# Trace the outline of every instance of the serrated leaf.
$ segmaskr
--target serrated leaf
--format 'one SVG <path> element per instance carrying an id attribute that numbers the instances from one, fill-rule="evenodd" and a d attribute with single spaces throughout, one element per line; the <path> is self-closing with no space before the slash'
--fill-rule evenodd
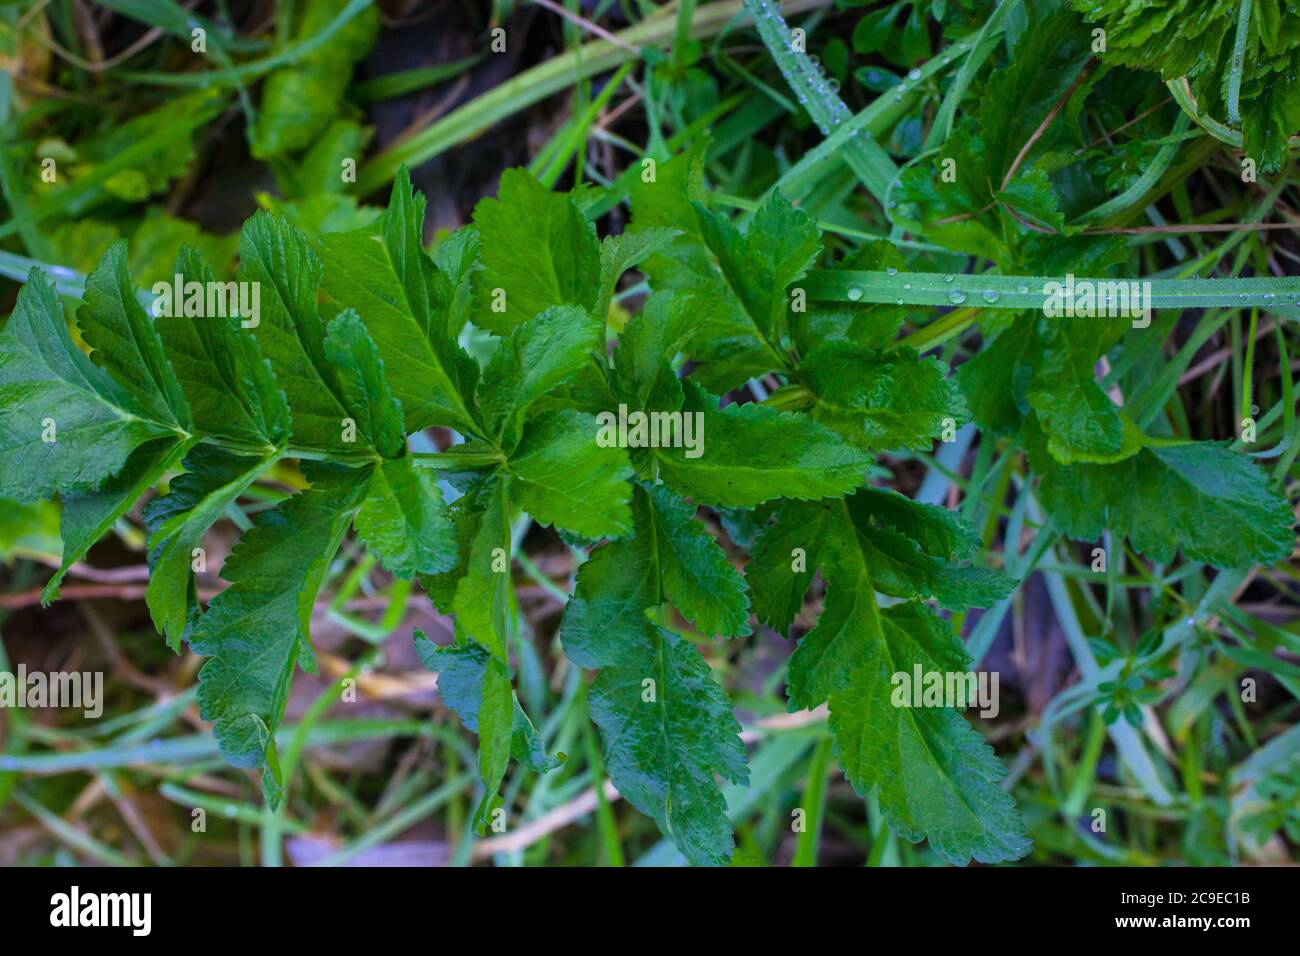
<path id="1" fill-rule="evenodd" d="M 947 554 L 969 549 L 971 534 L 955 516 L 942 518 L 929 508 L 876 489 L 865 489 L 846 501 L 783 503 L 775 524 L 764 531 L 748 575 L 762 588 L 776 588 L 785 597 L 759 610 L 784 626 L 818 568 L 827 585 L 822 611 L 815 626 L 800 641 L 789 663 L 789 708 L 812 708 L 830 700 L 831 720 L 845 772 L 860 794 L 876 784 L 891 827 L 913 842 L 928 836 L 935 850 L 954 863 L 973 855 L 983 861 L 1014 859 L 1029 848 L 1013 800 L 995 786 L 1004 772 L 989 750 L 957 713 L 948 710 L 900 711 L 891 702 L 891 676 L 920 662 L 929 670 L 964 671 L 970 663 L 961 644 L 932 612 L 915 602 L 879 609 L 875 592 L 915 592 L 919 585 L 890 588 L 879 579 L 884 567 L 877 544 L 881 534 L 909 543 L 915 557 L 928 557 L 927 550 Z M 782 567 L 788 548 L 804 548 L 803 564 Z M 892 528 L 906 528 L 917 536 L 912 540 Z M 919 656 L 913 645 L 928 649 L 928 657 Z"/>
<path id="2" fill-rule="evenodd" d="M 234 316 L 183 315 L 173 302 L 173 315 L 159 315 L 154 322 L 168 359 L 189 401 L 195 425 L 202 432 L 271 447 L 281 447 L 289 438 L 290 410 L 269 363 L 263 356 L 254 333 L 241 327 L 241 319 Z M 194 249 L 183 246 L 174 266 L 183 283 L 217 281 L 211 268 Z"/>
<path id="3" fill-rule="evenodd" d="M 118 518 L 125 514 L 140 497 L 180 460 L 192 443 L 173 436 L 146 442 L 133 452 L 122 469 L 97 490 L 86 494 L 67 494 L 61 496 L 60 534 L 63 546 L 60 566 L 42 590 L 42 604 L 48 604 L 57 597 L 59 586 L 68 569 L 85 555 L 92 546 L 109 532 Z"/>
<path id="4" fill-rule="evenodd" d="M 56 493 L 92 492 L 122 469 L 133 450 L 146 441 L 174 433 L 167 423 L 153 420 L 135 397 L 105 371 L 93 364 L 73 343 L 65 323 L 62 304 L 42 271 L 34 268 L 20 292 L 12 315 L 0 335 L 0 495 L 23 502 L 52 497 Z M 47 441 L 46 419 L 54 423 L 53 441 Z"/>
<path id="5" fill-rule="evenodd" d="M 494 436 L 503 448 L 511 448 L 518 442 L 523 420 L 534 403 L 560 386 L 594 360 L 601 326 L 587 311 L 572 306 L 556 306 L 519 325 L 507 340 L 502 341 L 486 367 L 480 389 L 480 403 Z"/>
<path id="6" fill-rule="evenodd" d="M 730 562 L 717 541 L 695 517 L 696 508 L 676 496 L 664 484 L 645 487 L 646 516 L 638 524 L 643 535 L 647 524 L 653 528 L 655 552 L 659 565 L 663 595 L 704 634 L 740 638 L 751 633 L 748 617 L 748 598 L 744 579 Z"/>
<path id="7" fill-rule="evenodd" d="M 619 399 L 634 411 L 674 411 L 680 408 L 683 398 L 682 386 L 670 363 L 692 335 L 694 322 L 689 294 L 661 291 L 653 294 L 638 313 L 628 320 L 613 354 L 613 388 Z"/>
<path id="8" fill-rule="evenodd" d="M 501 336 L 552 306 L 572 304 L 590 312 L 596 304 L 601 281 L 600 247 L 594 227 L 569 196 L 550 192 L 525 170 L 513 168 L 502 173 L 498 197 L 480 200 L 472 214 L 482 242 L 482 270 L 472 276 L 477 305 L 475 322 Z M 492 308 L 495 289 L 505 291 L 505 310 L 499 313 Z"/>
<path id="9" fill-rule="evenodd" d="M 1049 329 L 1045 340 L 1026 393 L 1028 404 L 1035 410 L 1042 425 L 1062 446 L 1086 455 L 1112 455 L 1120 451 L 1125 439 L 1125 429 L 1120 410 L 1098 384 L 1094 372 L 1095 361 L 1119 339 L 1118 324 L 1083 318 L 1066 319 L 1041 323 Z"/>
<path id="10" fill-rule="evenodd" d="M 665 249 L 675 238 L 677 231 L 663 227 L 654 227 L 607 237 L 600 243 L 600 289 L 592 312 L 601 319 L 607 315 L 618 280 L 623 273 L 637 265 L 646 258 Z"/>
<path id="11" fill-rule="evenodd" d="M 168 646 L 177 652 L 200 613 L 193 569 L 193 549 L 199 546 L 207 530 L 254 480 L 273 463 L 274 459 L 235 455 L 214 446 L 200 444 L 189 451 L 182 464 L 186 471 L 171 482 L 168 494 L 155 498 L 145 507 L 143 515 L 150 532 L 148 542 L 149 578 L 146 599 L 155 627 L 165 636 Z"/>
<path id="12" fill-rule="evenodd" d="M 1268 488 L 1266 475 L 1247 457 L 1216 443 L 1198 442 L 1144 448 L 1136 454 L 1115 464 L 1058 465 L 1044 461 L 1041 452 L 1034 459 L 1035 470 L 1042 475 L 1040 493 L 1047 512 L 1071 538 L 1095 541 L 1106 528 L 1127 537 L 1140 553 L 1162 564 L 1171 561 L 1179 549 L 1188 558 L 1226 569 L 1284 560 L 1295 546 L 1294 515 L 1286 501 Z"/>
<path id="13" fill-rule="evenodd" d="M 440 241 L 433 250 L 432 257 L 437 267 L 434 277 L 439 302 L 447 312 L 446 327 L 449 335 L 457 337 L 468 320 L 473 298 L 471 275 L 478 268 L 481 251 L 481 240 L 477 229 L 471 224 L 458 229 Z"/>
<path id="14" fill-rule="evenodd" d="M 478 367 L 459 346 L 449 326 L 449 304 L 442 302 L 438 288 L 449 283 L 422 249 L 422 233 L 425 204 L 424 195 L 414 193 L 405 167 L 395 180 L 388 208 L 377 222 L 363 230 L 325 236 L 322 242 L 325 267 L 323 287 L 331 297 L 360 314 L 383 359 L 395 394 L 405 410 L 405 431 L 414 432 L 438 424 L 465 432 L 480 432 L 476 409 L 471 407 L 478 376 Z"/>
<path id="15" fill-rule="evenodd" d="M 438 673 L 438 692 L 443 702 L 457 714 L 466 728 L 475 733 L 479 733 L 479 712 L 483 702 L 487 668 L 494 663 L 485 650 L 477 645 L 464 643 L 441 646 L 435 644 L 417 628 L 415 632 L 415 646 L 424 667 Z M 561 759 L 546 752 L 544 743 L 512 692 L 512 729 L 510 745 L 511 756 L 535 772 L 547 772 L 559 766 Z M 494 793 L 501 783 L 498 778 L 495 786 L 485 780 L 489 793 Z"/>
<path id="16" fill-rule="evenodd" d="M 760 619 L 782 634 L 788 634 L 804 602 L 804 596 L 812 582 L 818 566 L 817 554 L 837 534 L 842 511 L 824 506 L 780 503 L 777 521 L 760 529 L 745 571 L 745 577 L 750 586 L 755 612 Z"/>
<path id="17" fill-rule="evenodd" d="M 596 441 L 600 427 L 594 417 L 569 408 L 545 414 L 529 424 L 517 448 L 512 452 L 505 467 L 514 502 L 540 522 L 593 539 L 622 537 L 630 531 L 632 522 L 630 507 L 632 470 L 625 450 L 615 447 L 603 447 Z"/>
<path id="18" fill-rule="evenodd" d="M 733 507 L 750 507 L 777 497 L 812 499 L 841 495 L 864 482 L 870 458 L 825 427 L 794 414 L 784 413 L 756 404 L 732 405 L 719 409 L 719 400 L 688 381 L 683 414 L 696 415 L 701 423 L 702 453 L 698 458 L 686 457 L 687 448 L 660 448 L 652 450 L 662 478 L 672 489 L 700 503 Z"/>
<path id="19" fill-rule="evenodd" d="M 922 358 L 912 349 L 899 349 L 885 353 L 873 353 L 845 342 L 831 342 L 813 349 L 800 365 L 799 375 L 816 398 L 811 410 L 813 417 L 860 447 L 880 449 L 928 449 L 950 419 L 954 424 L 963 422 L 967 415 L 965 404 L 954 383 L 945 374 L 947 368 L 934 357 Z"/>
<path id="20" fill-rule="evenodd" d="M 283 218 L 259 212 L 246 223 L 241 231 L 239 281 L 259 283 L 260 322 L 254 331 L 262 352 L 270 362 L 291 409 L 292 435 L 295 444 L 342 452 L 352 450 L 342 439 L 343 419 L 350 417 L 334 382 L 334 374 L 324 352 L 325 329 L 315 305 L 324 267 L 305 236 Z"/>
<path id="21" fill-rule="evenodd" d="M 406 451 L 402 410 L 388 383 L 383 364 L 362 320 L 353 310 L 345 310 L 329 323 L 323 348 L 340 403 L 347 411 L 349 420 L 355 422 L 357 437 L 384 459 L 396 459 Z"/>
<path id="22" fill-rule="evenodd" d="M 91 360 L 108 370 L 136 399 L 154 420 L 185 429 L 192 424 L 188 402 L 164 353 L 161 341 L 150 317 L 136 297 L 136 290 L 127 271 L 127 246 L 124 240 L 111 245 L 94 271 L 87 277 L 84 303 L 78 311 L 78 322 L 83 338 L 92 349 Z"/>
<path id="23" fill-rule="evenodd" d="M 567 655 L 580 666 L 601 669 L 589 690 L 588 708 L 604 739 L 606 768 L 619 791 L 638 809 L 651 816 L 693 864 L 722 864 L 730 857 L 734 842 L 715 774 L 737 783 L 747 782 L 746 757 L 729 701 L 698 652 L 676 635 L 650 621 L 645 610 L 662 602 L 662 586 L 650 536 L 639 531 L 637 539 L 612 543 L 597 549 L 579 572 L 575 593 L 566 608 L 559 632 Z"/>
<path id="24" fill-rule="evenodd" d="M 309 620 L 319 587 L 366 489 L 355 471 L 327 464 L 306 469 L 312 487 L 268 511 L 260 513 L 225 562 L 220 575 L 232 585 L 216 597 L 194 629 L 191 642 L 194 651 L 210 658 L 200 671 L 198 697 L 202 719 L 210 722 L 223 756 L 236 767 L 262 767 L 284 712 L 291 678 L 302 654 L 310 655 Z"/>
<path id="25" fill-rule="evenodd" d="M 510 563 L 511 559 L 510 506 L 506 477 L 493 475 L 482 480 L 455 503 L 450 510 L 456 542 L 457 565 L 448 572 L 421 577 L 422 584 L 439 610 L 455 616 L 456 632 L 483 646 L 497 661 L 509 667 L 506 624 L 510 606 Z"/>
<path id="26" fill-rule="evenodd" d="M 385 568 L 399 578 L 409 579 L 419 574 L 432 574 L 447 571 L 456 564 L 456 542 L 453 529 L 445 514 L 442 494 L 435 475 L 428 469 L 415 467 L 409 457 L 381 462 L 373 468 L 364 500 L 356 516 L 355 525 L 358 536 L 379 558 Z"/>
<path id="27" fill-rule="evenodd" d="M 716 773 L 732 783 L 747 784 L 746 756 L 729 700 L 698 651 L 671 631 L 644 622 L 630 638 L 618 664 L 603 667 L 589 690 L 588 704 L 592 718 L 607 739 L 617 741 L 605 751 L 606 768 L 621 794 L 634 806 L 651 816 L 687 859 L 694 865 L 720 865 L 726 863 L 734 846 L 725 801 L 713 778 Z M 642 702 L 646 679 L 655 680 L 657 701 Z"/>
<path id="28" fill-rule="evenodd" d="M 912 674 L 916 664 L 925 672 L 963 672 L 969 667 L 969 656 L 944 623 L 919 604 L 908 603 L 880 611 L 881 637 L 865 644 L 863 661 L 830 696 L 830 726 L 836 737 L 845 773 L 860 795 L 876 786 L 881 806 L 893 830 L 913 842 L 928 838 L 931 848 L 948 861 L 961 866 L 971 858 L 989 864 L 1023 857 L 1031 847 L 1012 797 L 999 785 L 1007 772 L 982 738 L 957 711 L 942 707 L 895 706 L 893 674 Z"/>
<path id="29" fill-rule="evenodd" d="M 743 236 L 726 217 L 695 204 L 702 237 L 717 259 L 722 275 L 750 321 L 761 335 L 777 342 L 784 330 L 788 303 L 786 289 L 800 278 L 814 262 L 821 249 L 819 232 L 810 217 L 775 190 L 758 209 Z"/>

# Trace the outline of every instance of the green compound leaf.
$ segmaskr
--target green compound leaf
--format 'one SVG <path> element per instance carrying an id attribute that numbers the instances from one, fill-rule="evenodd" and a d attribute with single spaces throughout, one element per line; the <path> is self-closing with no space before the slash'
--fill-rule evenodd
<path id="1" fill-rule="evenodd" d="M 265 765 L 287 700 L 291 678 L 300 659 L 308 670 L 314 669 L 308 627 L 317 591 L 367 488 L 351 469 L 326 464 L 307 471 L 313 486 L 257 518 L 226 561 L 221 576 L 232 585 L 215 598 L 194 629 L 191 644 L 196 652 L 210 658 L 200 671 L 198 698 L 203 719 L 211 722 L 223 756 L 235 766 L 255 768 Z M 273 804 L 278 782 L 270 769 L 264 779 L 264 791 Z"/>
<path id="2" fill-rule="evenodd" d="M 1040 491 L 1048 515 L 1070 536 L 1082 540 L 1097 540 L 1106 528 L 1128 537 L 1138 552 L 1162 564 L 1171 561 L 1179 550 L 1188 558 L 1226 569 L 1285 560 L 1295 546 L 1294 515 L 1286 501 L 1267 487 L 1267 475 L 1248 457 L 1212 442 L 1166 444 L 1146 447 L 1119 463 L 1060 465 L 1045 458 L 1040 441 L 1030 448 L 1035 468 L 1042 476 Z"/>
<path id="3" fill-rule="evenodd" d="M 910 583 L 899 588 L 897 543 L 910 544 L 912 562 L 966 554 L 974 547 L 974 534 L 955 517 L 889 492 L 865 488 L 846 501 L 783 504 L 775 524 L 764 532 L 747 576 L 786 597 L 758 608 L 775 625 L 787 622 L 818 567 L 827 584 L 823 608 L 815 626 L 801 639 L 789 664 L 790 709 L 811 708 L 829 700 L 831 722 L 847 777 L 861 795 L 875 785 L 890 827 L 913 843 L 927 837 L 935 851 L 951 862 L 998 862 L 1022 857 L 1030 848 L 1013 801 L 997 784 L 1006 773 L 987 745 L 957 712 L 941 707 L 905 709 L 894 704 L 892 675 L 915 671 L 962 672 L 971 664 L 959 640 L 935 614 L 916 601 L 879 609 L 875 592 L 923 592 L 926 587 Z M 1000 575 L 963 594 L 986 604 L 1008 594 L 1012 582 Z"/>
<path id="4" fill-rule="evenodd" d="M 405 168 L 395 180 L 388 208 L 373 226 L 353 232 L 323 237 L 324 289 L 331 297 L 360 314 L 383 359 L 393 389 L 405 412 L 405 432 L 417 431 L 432 425 L 443 425 L 464 432 L 482 432 L 472 402 L 479 369 L 457 343 L 450 325 L 450 289 L 438 290 L 451 282 L 422 250 L 425 198 L 414 193 Z"/>
<path id="5" fill-rule="evenodd" d="M 550 192 L 526 171 L 513 169 L 502 174 L 498 198 L 480 200 L 473 213 L 482 243 L 482 269 L 472 277 L 477 307 L 474 321 L 501 336 L 552 306 L 571 304 L 591 312 L 596 306 L 601 283 L 601 251 L 594 227 L 570 196 Z"/>
<path id="6" fill-rule="evenodd" d="M 148 552 L 150 574 L 146 598 L 155 627 L 163 634 L 172 650 L 179 652 L 183 640 L 188 638 L 201 613 L 195 580 L 195 549 L 200 547 L 205 533 L 225 511 L 276 459 L 234 455 L 212 445 L 196 445 L 183 460 L 184 473 L 172 481 L 168 493 L 153 499 L 144 509 L 143 516 L 149 529 Z"/>
<path id="7" fill-rule="evenodd" d="M 845 774 L 860 795 L 876 787 L 882 809 L 893 831 L 914 842 L 927 838 L 932 849 L 952 864 L 963 865 L 971 858 L 986 864 L 1022 858 L 1031 847 L 1013 799 L 1000 785 L 1007 772 L 983 738 L 960 714 L 950 708 L 896 706 L 894 674 L 903 673 L 950 673 L 966 671 L 970 659 L 945 624 L 919 604 L 909 603 L 883 609 L 879 617 L 879 634 L 863 646 L 863 659 L 830 696 L 830 726 L 836 738 Z"/>
<path id="8" fill-rule="evenodd" d="M 23 502 L 52 497 L 55 493 L 93 492 L 123 468 L 132 452 L 147 440 L 173 434 L 168 422 L 155 420 L 137 398 L 105 370 L 94 365 L 73 343 L 65 322 L 63 308 L 54 289 L 39 269 L 33 269 L 18 296 L 13 314 L 0 334 L 0 495 Z"/>
<path id="9" fill-rule="evenodd" d="M 272 369 L 264 357 L 254 332 L 241 326 L 242 318 L 228 313 L 228 303 L 223 296 L 219 312 L 210 315 L 205 294 L 202 309 L 190 314 L 189 308 L 178 308 L 174 298 L 168 314 L 159 315 L 154 322 L 168 359 L 191 406 L 195 427 L 207 433 L 270 448 L 281 447 L 289 438 L 290 410 Z M 174 269 L 184 285 L 216 282 L 215 273 L 196 250 L 183 246 Z"/>
<path id="10" fill-rule="evenodd" d="M 86 343 L 92 347 L 91 359 L 98 365 L 108 370 L 129 390 L 154 419 L 184 430 L 192 424 L 189 406 L 177 378 L 165 356 L 161 341 L 150 317 L 137 298 L 135 288 L 127 271 L 125 241 L 112 244 L 86 282 L 84 305 L 78 311 L 78 322 Z"/>
<path id="11" fill-rule="evenodd" d="M 415 645 L 424 667 L 439 674 L 438 691 L 445 704 L 455 711 L 469 731 L 478 732 L 478 715 L 483 699 L 485 672 L 492 659 L 482 648 L 472 644 L 435 645 L 418 627 L 415 631 Z M 541 773 L 557 768 L 563 757 L 547 754 L 543 742 L 512 693 L 514 714 L 511 755 L 531 769 Z"/>
<path id="12" fill-rule="evenodd" d="M 949 424 L 955 427 L 967 418 L 967 407 L 941 362 L 933 358 L 922 359 L 914 350 L 904 348 L 880 354 L 843 342 L 831 342 L 814 348 L 800 365 L 799 376 L 813 396 L 811 415 L 862 449 L 928 449 Z"/>
<path id="13" fill-rule="evenodd" d="M 624 537 L 631 529 L 631 467 L 624 449 L 601 446 L 596 439 L 600 429 L 595 417 L 571 409 L 550 412 L 530 423 L 518 447 L 512 453 L 504 469 L 511 477 L 510 486 L 514 502 L 538 521 L 591 539 Z"/>
<path id="14" fill-rule="evenodd" d="M 698 457 L 691 457 L 695 450 L 688 447 L 658 448 L 653 451 L 662 479 L 674 490 L 701 504 L 748 508 L 777 497 L 812 499 L 842 495 L 864 482 L 870 458 L 829 429 L 807 419 L 754 404 L 719 406 L 719 400 L 688 380 L 683 414 L 691 417 L 702 450 Z"/>
<path id="15" fill-rule="evenodd" d="M 608 544 L 596 550 L 579 573 L 576 590 L 565 611 L 560 634 L 567 655 L 580 666 L 601 669 L 589 691 L 589 709 L 605 740 L 605 762 L 613 782 L 632 804 L 652 817 L 692 864 L 725 864 L 734 845 L 724 800 L 715 780 L 715 774 L 736 783 L 747 782 L 746 756 L 729 700 L 698 651 L 674 633 L 654 622 L 647 612 L 663 603 L 669 589 L 688 606 L 697 594 L 701 571 L 716 575 L 716 563 L 699 555 L 699 541 L 680 529 L 680 513 L 669 516 L 674 523 L 660 531 L 648 493 L 638 490 L 634 510 L 638 518 L 635 539 Z M 665 535 L 672 538 L 677 552 L 666 555 L 659 546 Z M 663 500 L 671 512 L 682 507 L 668 498 Z"/>

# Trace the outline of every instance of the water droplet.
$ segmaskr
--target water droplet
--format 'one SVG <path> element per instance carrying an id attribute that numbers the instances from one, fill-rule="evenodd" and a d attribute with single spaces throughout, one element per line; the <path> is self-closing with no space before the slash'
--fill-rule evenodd
<path id="1" fill-rule="evenodd" d="M 899 298 L 898 300 L 897 298 L 897 305 L 902 306 L 906 303 L 905 302 L 903 298 Z"/>
<path id="2" fill-rule="evenodd" d="M 982 297 L 985 302 L 991 304 L 997 302 L 999 298 L 999 294 L 995 291 L 991 289 L 987 289 L 982 292 Z"/>
<path id="3" fill-rule="evenodd" d="M 948 294 L 949 301 L 957 305 L 964 303 L 967 297 L 965 292 L 959 289 L 952 289 Z"/>
<path id="4" fill-rule="evenodd" d="M 850 286 L 847 291 L 848 298 L 852 301 L 858 301 L 862 299 L 864 293 L 862 289 L 856 286 Z"/>
<path id="5" fill-rule="evenodd" d="M 1017 291 L 1021 294 L 1029 294 L 1029 288 L 1026 283 L 1020 283 L 1017 288 Z"/>
<path id="6" fill-rule="evenodd" d="M 886 271 L 889 276 L 894 276 L 898 274 L 898 269 L 894 267 L 888 267 Z"/>
<path id="7" fill-rule="evenodd" d="M 904 288 L 905 290 L 909 290 L 912 288 L 910 283 L 906 283 L 904 284 Z"/>
<path id="8" fill-rule="evenodd" d="M 949 274 L 944 277 L 944 281 L 947 283 L 950 283 L 954 281 L 954 276 L 951 274 Z"/>
<path id="9" fill-rule="evenodd" d="M 908 79 L 915 81 L 920 80 L 922 75 L 919 69 L 914 68 L 908 72 Z"/>

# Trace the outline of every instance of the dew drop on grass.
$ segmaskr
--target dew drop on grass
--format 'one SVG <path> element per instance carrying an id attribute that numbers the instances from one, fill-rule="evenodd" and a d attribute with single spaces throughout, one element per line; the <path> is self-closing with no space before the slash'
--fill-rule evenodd
<path id="1" fill-rule="evenodd" d="M 949 302 L 959 305 L 966 301 L 966 293 L 959 289 L 954 289 L 949 291 L 948 296 Z"/>
<path id="2" fill-rule="evenodd" d="M 985 302 L 991 304 L 997 302 L 999 298 L 999 294 L 995 291 L 991 289 L 987 289 L 982 293 L 982 297 Z"/>
<path id="3" fill-rule="evenodd" d="M 894 276 L 898 274 L 898 269 L 894 267 L 888 267 L 886 271 L 889 276 Z"/>
<path id="4" fill-rule="evenodd" d="M 863 296 L 863 290 L 856 286 L 850 286 L 847 291 L 847 295 L 850 300 L 855 301 L 861 300 Z"/>
<path id="5" fill-rule="evenodd" d="M 922 75 L 920 69 L 914 68 L 908 72 L 908 79 L 914 81 L 920 80 Z"/>
<path id="6" fill-rule="evenodd" d="M 949 274 L 944 277 L 944 281 L 947 283 L 950 283 L 954 281 L 954 276 L 951 274 Z"/>
<path id="7" fill-rule="evenodd" d="M 1029 294 L 1029 288 L 1026 283 L 1020 283 L 1017 288 L 1017 291 L 1021 294 Z"/>

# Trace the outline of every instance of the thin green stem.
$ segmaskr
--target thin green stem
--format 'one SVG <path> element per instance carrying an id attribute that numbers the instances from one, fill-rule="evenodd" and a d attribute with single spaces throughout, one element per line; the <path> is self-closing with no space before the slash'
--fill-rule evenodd
<path id="1" fill-rule="evenodd" d="M 654 16 L 616 34 L 619 44 L 597 38 L 576 49 L 550 59 L 497 86 L 454 111 L 422 131 L 373 157 L 360 171 L 352 191 L 362 196 L 389 183 L 403 164 L 415 166 L 473 138 L 512 115 L 580 81 L 615 68 L 637 57 L 641 48 L 658 46 L 670 41 L 676 34 L 677 24 L 674 16 Z M 708 37 L 724 29 L 743 13 L 742 0 L 724 0 L 696 8 L 690 31 L 694 38 Z M 785 12 L 792 14 L 829 6 L 831 0 L 789 0 Z"/>

